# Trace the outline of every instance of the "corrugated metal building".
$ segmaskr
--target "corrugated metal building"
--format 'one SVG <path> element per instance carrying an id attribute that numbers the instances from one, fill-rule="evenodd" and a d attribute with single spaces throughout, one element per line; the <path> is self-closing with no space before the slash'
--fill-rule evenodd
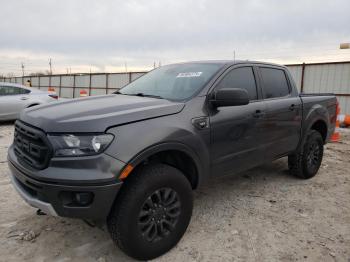
<path id="1" fill-rule="evenodd" d="M 340 104 L 341 109 L 341 113 L 350 114 L 350 61 L 346 62 L 317 63 L 305 64 L 301 64 L 287 65 L 293 77 L 300 92 L 309 93 L 334 93 L 337 97 Z"/>
<path id="2" fill-rule="evenodd" d="M 2 81 L 24 84 L 27 80 L 31 80 L 32 86 L 37 87 L 46 91 L 49 87 L 54 87 L 59 96 L 68 98 L 79 97 L 80 90 L 87 90 L 89 95 L 99 95 L 111 93 L 143 75 L 146 72 L 131 72 L 129 73 L 108 73 L 69 75 L 58 75 L 34 77 L 16 77 L 0 79 Z M 304 64 L 298 64 L 286 65 L 290 70 L 300 92 L 311 93 L 335 93 L 340 103 L 341 113 L 350 114 L 350 61 L 345 62 L 318 63 Z"/>

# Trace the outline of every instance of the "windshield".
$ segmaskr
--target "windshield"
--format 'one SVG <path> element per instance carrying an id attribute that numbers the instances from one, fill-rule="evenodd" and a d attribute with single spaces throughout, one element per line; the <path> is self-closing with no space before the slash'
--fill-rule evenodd
<path id="1" fill-rule="evenodd" d="M 153 96 L 163 98 L 170 100 L 185 100 L 191 97 L 204 86 L 219 69 L 222 65 L 221 64 L 195 63 L 190 63 L 186 64 L 178 64 L 163 66 L 152 71 L 137 79 L 121 89 L 119 93 L 127 95 Z"/>

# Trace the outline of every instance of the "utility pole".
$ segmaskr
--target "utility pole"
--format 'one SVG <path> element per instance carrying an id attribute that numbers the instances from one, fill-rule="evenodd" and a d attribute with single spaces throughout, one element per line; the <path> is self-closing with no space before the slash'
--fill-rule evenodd
<path id="1" fill-rule="evenodd" d="M 233 59 L 235 63 L 236 54 L 235 56 L 235 49 L 233 52 Z"/>
<path id="2" fill-rule="evenodd" d="M 49 61 L 50 73 L 50 75 L 52 75 L 52 61 L 50 57 Z"/>
<path id="3" fill-rule="evenodd" d="M 155 70 L 156 66 L 156 62 L 154 61 L 153 67 Z"/>
<path id="4" fill-rule="evenodd" d="M 128 72 L 127 67 L 127 62 L 125 60 L 125 72 Z"/>
<path id="5" fill-rule="evenodd" d="M 25 67 L 23 61 L 21 64 L 22 74 L 23 77 L 25 74 L 24 69 Z"/>

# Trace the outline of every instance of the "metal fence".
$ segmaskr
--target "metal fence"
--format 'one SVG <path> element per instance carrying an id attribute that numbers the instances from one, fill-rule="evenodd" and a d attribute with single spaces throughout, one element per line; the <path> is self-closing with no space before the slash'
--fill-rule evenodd
<path id="1" fill-rule="evenodd" d="M 38 76 L 40 77 L 28 76 L 24 77 L 0 78 L 1 81 L 25 84 L 27 80 L 31 81 L 33 87 L 37 87 L 46 91 L 50 87 L 54 88 L 56 92 L 60 97 L 69 98 L 80 97 L 80 90 L 85 90 L 88 95 L 99 95 L 112 93 L 117 90 L 146 73 L 147 72 L 129 72 L 127 73 L 104 73 L 86 74 L 64 75 Z M 342 113 L 350 114 L 350 61 L 344 62 L 309 63 L 287 65 L 293 77 L 300 92 L 319 93 L 335 93 L 339 101 Z"/>
<path id="2" fill-rule="evenodd" d="M 40 89 L 41 90 L 47 90 L 50 88 L 54 88 L 55 92 L 61 97 L 66 98 L 71 98 L 80 97 L 80 90 L 85 90 L 88 95 L 102 95 L 111 93 L 119 89 L 146 73 L 147 72 L 130 72 L 126 73 L 106 73 L 84 74 L 62 75 L 29 76 L 22 77 L 0 78 L 0 82 L 9 82 L 21 84 L 25 84 L 30 79 L 32 86 Z"/>

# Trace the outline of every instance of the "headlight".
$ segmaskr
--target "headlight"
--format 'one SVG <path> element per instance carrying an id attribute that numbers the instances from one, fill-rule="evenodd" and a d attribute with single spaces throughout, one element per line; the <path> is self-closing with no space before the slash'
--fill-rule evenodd
<path id="1" fill-rule="evenodd" d="M 54 148 L 54 156 L 82 156 L 99 154 L 105 150 L 113 140 L 114 136 L 110 134 L 92 135 L 81 135 L 65 134 L 60 135 L 49 135 L 48 137 L 50 141 Z"/>

